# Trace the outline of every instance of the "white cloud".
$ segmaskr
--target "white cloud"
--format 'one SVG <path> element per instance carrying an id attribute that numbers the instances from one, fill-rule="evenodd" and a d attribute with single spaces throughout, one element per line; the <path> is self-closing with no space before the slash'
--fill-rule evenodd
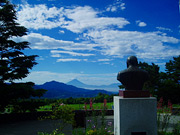
<path id="1" fill-rule="evenodd" d="M 144 22 L 141 22 L 139 19 L 137 22 L 136 20 L 136 24 L 140 27 L 144 27 L 148 25 Z"/>
<path id="2" fill-rule="evenodd" d="M 27 41 L 31 43 L 30 46 L 33 49 L 50 49 L 52 54 L 51 56 L 54 57 L 61 57 L 62 54 L 68 54 L 76 57 L 83 56 L 83 57 L 88 56 L 92 56 L 97 54 L 97 52 L 101 53 L 101 55 L 106 55 L 118 57 L 122 57 L 122 58 L 127 55 L 136 55 L 141 58 L 156 59 L 161 59 L 168 58 L 174 56 L 178 56 L 180 53 L 179 54 L 180 46 L 179 48 L 176 44 L 180 43 L 180 40 L 173 37 L 170 37 L 160 32 L 150 32 L 146 33 L 134 31 L 129 31 L 107 30 L 100 30 L 98 31 L 88 31 L 88 32 L 84 34 L 84 38 L 88 38 L 88 40 L 94 42 L 92 45 L 90 42 L 85 42 L 77 43 L 70 41 L 57 40 L 53 38 L 39 34 L 35 33 L 31 33 L 18 39 L 14 38 L 17 40 Z M 69 59 L 69 61 L 81 61 L 81 59 L 77 58 L 79 59 Z M 167 44 L 172 44 L 176 45 L 176 48 L 172 47 Z M 68 59 L 66 60 L 60 59 L 59 62 L 62 61 L 68 61 Z M 53 50 L 55 49 L 62 49 L 60 50 Z M 91 52 L 92 53 L 87 53 L 87 51 Z"/>
<path id="3" fill-rule="evenodd" d="M 61 25 L 64 19 L 63 16 L 62 11 L 63 13 L 63 8 L 59 8 L 59 9 L 55 7 L 48 8 L 46 5 L 38 5 L 32 6 L 28 4 L 24 5 L 21 5 L 20 11 L 17 12 L 18 22 L 22 25 L 28 28 L 37 29 L 49 29 L 57 27 Z"/>
<path id="4" fill-rule="evenodd" d="M 66 33 L 62 30 L 59 30 L 60 35 L 61 34 L 62 34 Z"/>
<path id="5" fill-rule="evenodd" d="M 68 51 L 73 50 L 88 50 L 90 51 L 95 49 L 93 48 L 97 46 L 94 44 L 85 43 L 85 42 L 80 43 L 76 43 L 72 41 L 68 41 L 60 40 L 55 39 L 48 36 L 42 35 L 38 33 L 29 33 L 29 34 L 19 38 L 14 37 L 13 39 L 17 41 L 18 40 L 22 41 L 26 41 L 30 42 L 30 47 L 33 49 L 40 49 L 38 50 L 47 49 L 57 49 L 70 50 Z"/>
<path id="6" fill-rule="evenodd" d="M 57 62 L 74 62 L 87 61 L 87 59 L 78 59 L 70 58 L 68 59 L 57 59 Z"/>
<path id="7" fill-rule="evenodd" d="M 76 52 L 68 51 L 62 51 L 56 50 L 52 50 L 51 53 L 54 54 L 68 54 L 74 56 L 92 56 L 96 54 L 94 54 L 80 53 Z"/>
<path id="8" fill-rule="evenodd" d="M 73 41 L 69 41 L 57 40 L 48 36 L 46 36 L 36 33 L 31 33 L 29 34 L 17 39 L 15 37 L 14 39 L 16 40 L 27 41 L 31 43 L 30 47 L 33 49 L 37 49 L 41 50 L 42 49 L 55 49 L 62 48 L 67 49 L 73 44 L 75 43 Z"/>
<path id="9" fill-rule="evenodd" d="M 71 31 L 76 33 L 80 33 L 87 29 L 96 29 L 94 30 L 100 29 L 104 29 L 110 26 L 116 26 L 120 28 L 122 28 L 129 23 L 126 19 L 119 17 L 114 18 L 112 17 L 98 17 L 99 12 L 94 10 L 92 7 L 86 6 L 84 7 L 76 7 L 73 9 L 67 9 L 65 10 L 65 14 L 68 18 L 72 20 L 73 21 L 67 21 L 66 24 L 61 26 L 62 27 L 67 29 Z"/>
<path id="10" fill-rule="evenodd" d="M 180 40 L 173 37 L 170 37 L 159 32 L 150 32 L 146 33 L 134 31 L 128 31 L 108 30 L 101 30 L 97 31 L 88 31 L 88 32 L 84 34 L 84 38 L 88 38 L 89 41 L 93 41 L 95 43 L 91 44 L 90 42 L 86 42 L 76 43 L 72 41 L 69 41 L 57 40 L 53 38 L 39 34 L 35 33 L 31 33 L 28 35 L 24 36 L 19 39 L 15 39 L 18 40 L 27 41 L 31 43 L 30 47 L 33 49 L 50 49 L 52 54 L 51 56 L 54 57 L 61 57 L 62 54 L 68 54 L 76 57 L 83 56 L 83 57 L 87 56 L 91 56 L 96 55 L 98 51 L 99 53 L 100 51 L 101 55 L 106 55 L 118 57 L 122 57 L 122 58 L 127 55 L 136 55 L 141 58 L 156 59 L 162 59 L 174 56 L 178 56 L 179 54 L 179 49 L 180 49 L 177 45 L 180 41 Z M 176 48 L 174 48 L 167 44 L 172 44 L 176 45 Z M 61 60 L 61 59 L 57 61 L 68 61 L 68 59 L 66 60 Z M 74 59 L 74 61 L 80 61 L 80 59 Z M 62 49 L 60 50 L 53 50 L 55 49 Z M 91 52 L 92 53 L 87 53 L 87 51 Z"/>
<path id="11" fill-rule="evenodd" d="M 74 79 L 77 79 L 83 82 L 84 83 L 92 85 L 106 85 L 119 82 L 116 79 L 117 73 L 98 74 L 93 74 L 75 73 L 61 73 L 45 71 L 32 71 L 27 77 L 20 81 L 26 82 L 29 81 L 36 82 L 36 84 L 42 84 L 46 82 L 54 80 L 57 81 L 61 82 L 66 83 Z"/>
<path id="12" fill-rule="evenodd" d="M 125 7 L 125 3 L 121 3 L 120 8 L 121 6 L 121 10 L 123 10 L 127 7 Z"/>
<path id="13" fill-rule="evenodd" d="M 27 28 L 38 29 L 49 29 L 57 27 L 65 28 L 71 31 L 76 33 L 80 33 L 84 31 L 84 30 L 93 29 L 103 29 L 113 25 L 122 28 L 129 23 L 126 19 L 119 17 L 114 18 L 112 17 L 99 17 L 100 12 L 94 10 L 92 7 L 88 6 L 81 7 L 81 6 L 74 7 L 67 9 L 62 8 L 64 7 L 59 8 L 53 7 L 49 8 L 45 5 L 37 5 L 33 6 L 26 4 L 27 5 L 21 7 L 17 14 L 19 23 Z"/>
<path id="14" fill-rule="evenodd" d="M 61 57 L 61 55 L 59 54 L 52 54 L 51 57 Z"/>
<path id="15" fill-rule="evenodd" d="M 102 31 L 92 31 L 88 33 L 85 34 L 85 37 L 90 36 L 93 41 L 97 44 L 99 45 L 102 55 L 109 55 L 119 57 L 123 57 L 127 55 L 136 55 L 141 58 L 156 59 L 166 58 L 172 56 L 179 55 L 179 49 L 168 46 L 168 44 L 176 44 L 180 42 L 180 40 L 173 37 L 169 37 L 161 34 L 162 33 L 150 32 L 146 33 L 134 31 L 126 31 L 108 30 L 104 30 Z"/>
<path id="16" fill-rule="evenodd" d="M 162 27 L 155 27 L 159 30 L 164 31 L 172 32 L 172 30 L 168 28 Z"/>
<path id="17" fill-rule="evenodd" d="M 92 56 L 99 52 L 103 55 L 108 55 L 118 57 L 123 57 L 127 55 L 135 54 L 141 58 L 158 59 L 172 56 L 179 55 L 179 47 L 175 49 L 168 44 L 179 44 L 180 40 L 173 37 L 170 37 L 160 32 L 149 32 L 145 33 L 136 31 L 113 30 L 111 26 L 115 26 L 122 29 L 125 25 L 130 24 L 125 18 L 117 17 L 100 17 L 100 11 L 95 10 L 89 6 L 85 6 L 83 7 L 79 6 L 68 8 L 69 9 L 52 7 L 50 8 L 44 5 L 34 5 L 36 6 L 24 5 L 18 13 L 19 22 L 31 28 L 38 29 L 43 28 L 48 29 L 49 28 L 59 27 L 67 29 L 75 33 L 80 33 L 83 38 L 79 36 L 77 39 L 81 39 L 76 42 L 74 41 L 68 41 L 58 40 L 50 37 L 35 33 L 31 33 L 27 35 L 22 37 L 21 40 L 30 41 L 32 49 L 60 49 L 56 53 L 51 52 L 53 57 L 59 57 L 63 54 L 68 54 L 74 56 Z M 135 22 L 139 25 L 137 26 L 144 27 L 148 24 L 139 20 Z M 61 59 L 57 60 L 59 61 L 81 61 L 81 59 Z M 91 53 L 82 52 L 85 50 L 91 52 Z M 86 33 L 81 34 L 82 33 L 82 32 L 86 31 Z M 162 29 L 161 26 L 157 28 Z M 118 3 L 120 4 L 125 5 L 122 3 Z M 84 40 L 84 42 L 81 41 Z"/>
<path id="18" fill-rule="evenodd" d="M 40 56 L 36 59 L 41 60 L 46 60 L 41 56 Z"/>
<path id="19" fill-rule="evenodd" d="M 110 61 L 112 60 L 109 59 L 98 59 L 99 62 Z"/>
<path id="20" fill-rule="evenodd" d="M 70 58 L 72 59 L 57 59 L 57 62 L 65 62 L 76 61 L 80 62 L 82 60 L 80 59 L 74 59 Z"/>
<path id="21" fill-rule="evenodd" d="M 127 7 L 125 7 L 125 3 L 122 3 L 122 1 L 116 0 L 113 4 L 109 5 L 106 7 L 106 11 L 111 12 L 115 12 L 119 10 L 123 10 Z"/>

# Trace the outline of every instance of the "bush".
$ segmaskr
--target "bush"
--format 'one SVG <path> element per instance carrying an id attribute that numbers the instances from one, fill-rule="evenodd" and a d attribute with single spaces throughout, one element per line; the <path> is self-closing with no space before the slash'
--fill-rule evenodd
<path id="1" fill-rule="evenodd" d="M 74 118 L 75 114 L 73 111 L 73 108 L 68 105 L 62 104 L 64 103 L 57 102 L 54 106 L 53 111 L 52 109 L 52 113 L 51 115 L 44 118 L 45 119 L 60 120 L 61 120 L 61 123 L 59 123 L 59 129 L 54 130 L 53 132 L 49 134 L 50 133 L 47 133 L 39 132 L 38 135 L 65 135 L 62 132 L 65 127 L 68 124 L 72 124 L 72 126 L 75 122 Z"/>

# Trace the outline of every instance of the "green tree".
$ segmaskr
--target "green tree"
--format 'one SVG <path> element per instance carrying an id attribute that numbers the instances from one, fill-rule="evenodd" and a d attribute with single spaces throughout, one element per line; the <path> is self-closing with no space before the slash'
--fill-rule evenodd
<path id="1" fill-rule="evenodd" d="M 180 85 L 180 55 L 177 57 L 173 57 L 173 60 L 170 60 L 170 61 L 166 63 L 166 71 L 167 73 L 168 79 L 173 80 L 173 82 L 177 84 L 178 85 Z"/>
<path id="2" fill-rule="evenodd" d="M 166 73 L 163 73 L 161 76 L 161 86 L 159 87 L 158 94 L 159 97 L 163 97 L 163 98 L 165 101 L 170 100 L 174 103 L 180 103 L 180 98 L 179 100 L 180 92 L 180 56 L 176 57 L 173 57 L 173 60 L 170 60 L 170 61 L 166 63 Z"/>
<path id="3" fill-rule="evenodd" d="M 140 62 L 139 65 L 140 68 L 147 71 L 149 74 L 149 79 L 144 85 L 143 89 L 147 90 L 151 91 L 150 92 L 153 96 L 156 95 L 156 92 L 160 84 L 160 77 L 159 66 L 153 63 L 151 65 L 147 64 L 149 63 L 143 62 L 144 63 Z"/>
<path id="4" fill-rule="evenodd" d="M 15 8 L 15 5 L 11 4 L 8 0 L 0 0 L 0 110 L 2 110 L 10 103 L 16 99 L 27 98 L 38 95 L 34 94 L 35 90 L 32 88 L 33 84 L 34 83 L 27 83 L 15 84 L 14 81 L 15 80 L 21 79 L 27 77 L 27 76 L 34 65 L 36 65 L 35 59 L 38 55 L 32 55 L 28 56 L 23 53 L 23 50 L 30 48 L 29 43 L 25 41 L 19 42 L 14 41 L 13 39 L 16 38 L 21 37 L 27 34 L 27 29 L 19 24 L 17 22 L 16 12 L 14 8 Z M 40 91 L 36 93 L 42 93 L 42 94 L 46 91 L 40 90 Z M 28 88 L 31 87 L 31 90 Z M 8 84 L 6 83 L 9 82 Z"/>
<path id="5" fill-rule="evenodd" d="M 159 72 L 159 67 L 153 63 L 150 65 L 144 62 L 140 62 L 139 65 L 140 68 L 146 70 L 149 74 L 149 80 L 145 83 L 144 88 L 145 89 L 150 90 L 150 91 L 153 96 L 157 96 L 159 98 L 163 97 L 163 98 L 166 103 L 170 100 L 173 102 L 171 103 L 180 103 L 180 98 L 179 100 L 180 92 L 180 56 L 176 57 L 173 57 L 173 59 L 166 63 L 166 72 Z"/>

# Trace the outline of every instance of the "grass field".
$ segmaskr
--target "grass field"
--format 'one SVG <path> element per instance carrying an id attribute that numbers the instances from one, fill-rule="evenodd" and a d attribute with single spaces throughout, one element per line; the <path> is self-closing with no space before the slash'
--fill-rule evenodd
<path id="1" fill-rule="evenodd" d="M 85 108 L 85 104 L 67 104 L 70 106 L 73 108 L 75 109 L 73 110 L 84 110 Z M 50 105 L 41 106 L 38 110 L 39 111 L 52 111 L 52 104 Z M 101 109 L 103 107 L 103 103 L 94 103 L 93 106 L 94 109 Z M 109 103 L 107 103 L 107 107 L 108 109 L 112 109 L 113 107 L 113 102 Z M 88 103 L 87 105 L 87 109 L 90 109 L 90 105 Z"/>

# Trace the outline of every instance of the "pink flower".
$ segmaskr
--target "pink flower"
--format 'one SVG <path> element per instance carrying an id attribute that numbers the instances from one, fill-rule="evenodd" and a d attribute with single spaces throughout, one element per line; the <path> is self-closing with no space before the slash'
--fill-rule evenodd
<path id="1" fill-rule="evenodd" d="M 93 104 L 92 106 L 93 102 L 92 104 L 92 99 L 90 99 L 90 109 L 93 109 Z"/>
<path id="2" fill-rule="evenodd" d="M 104 106 L 105 108 L 107 104 L 107 100 L 105 99 L 104 99 Z"/>
<path id="3" fill-rule="evenodd" d="M 170 100 L 168 100 L 168 107 L 172 113 L 172 104 Z"/>
<path id="4" fill-rule="evenodd" d="M 85 111 L 87 111 L 87 105 L 88 104 L 84 103 L 85 104 L 84 109 L 85 107 Z"/>
<path id="5" fill-rule="evenodd" d="M 112 122 L 108 122 L 108 126 L 112 126 Z"/>
<path id="6" fill-rule="evenodd" d="M 162 109 L 163 101 L 163 97 L 161 97 L 157 105 L 158 110 L 159 109 Z"/>
<path id="7" fill-rule="evenodd" d="M 64 105 L 64 103 L 61 103 L 60 106 Z"/>

